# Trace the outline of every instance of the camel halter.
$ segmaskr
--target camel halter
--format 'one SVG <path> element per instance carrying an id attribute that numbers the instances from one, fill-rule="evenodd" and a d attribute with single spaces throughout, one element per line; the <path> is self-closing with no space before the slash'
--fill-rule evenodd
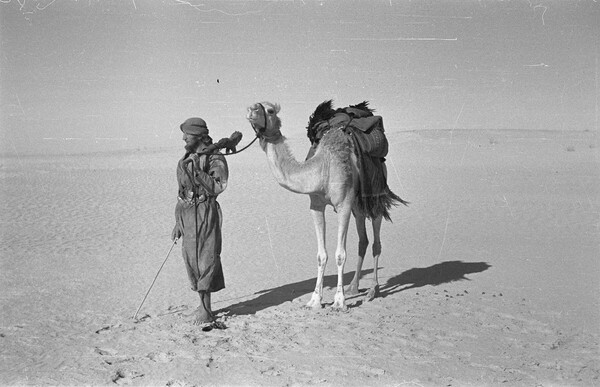
<path id="1" fill-rule="evenodd" d="M 263 104 L 262 103 L 258 103 L 258 104 L 261 108 L 263 115 L 265 123 L 264 122 L 264 127 L 261 128 L 257 128 L 254 123 L 250 123 L 255 133 L 257 138 L 259 137 L 263 137 L 267 126 L 267 118 L 266 109 L 265 109 Z"/>
<path id="2" fill-rule="evenodd" d="M 271 140 L 271 142 L 275 141 L 277 139 L 281 138 L 281 133 L 279 133 L 279 136 L 275 135 L 276 136 L 267 136 L 263 133 L 266 131 L 267 127 L 267 115 L 266 110 L 263 104 L 262 103 L 258 103 L 258 104 L 261 108 L 263 114 L 264 120 L 264 125 L 262 128 L 258 127 L 258 129 L 253 122 L 251 125 L 256 134 L 256 138 L 254 140 L 257 138 L 267 141 Z"/>

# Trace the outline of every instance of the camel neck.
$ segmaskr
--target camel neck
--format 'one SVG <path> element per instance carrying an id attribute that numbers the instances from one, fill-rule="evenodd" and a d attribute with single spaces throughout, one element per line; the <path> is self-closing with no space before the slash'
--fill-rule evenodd
<path id="1" fill-rule="evenodd" d="M 283 142 L 283 136 L 279 130 L 277 132 L 273 134 L 268 136 L 264 134 L 262 135 L 262 139 L 265 141 L 270 143 Z"/>
<path id="2" fill-rule="evenodd" d="M 305 162 L 299 162 L 293 155 L 285 141 L 285 137 L 281 136 L 280 140 L 273 142 L 265 142 L 263 148 L 267 156 L 270 168 L 277 182 L 283 187 L 293 192 L 300 193 L 310 193 L 314 192 L 320 187 L 319 183 L 321 180 L 323 172 L 319 166 L 319 164 L 309 160 Z"/>

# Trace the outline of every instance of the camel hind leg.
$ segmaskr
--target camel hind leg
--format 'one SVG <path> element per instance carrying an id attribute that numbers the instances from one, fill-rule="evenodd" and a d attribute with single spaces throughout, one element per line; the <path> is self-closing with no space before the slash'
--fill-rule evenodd
<path id="1" fill-rule="evenodd" d="M 373 239 L 374 239 L 372 247 L 373 261 L 374 264 L 373 269 L 373 279 L 372 286 L 368 293 L 365 300 L 370 301 L 379 296 L 378 269 L 378 263 L 382 248 L 381 245 L 380 234 L 382 222 L 382 217 L 381 215 L 376 218 L 372 219 L 373 235 Z M 382 163 L 384 176 L 387 180 L 387 169 L 385 163 Z"/>
<path id="2" fill-rule="evenodd" d="M 348 288 L 348 294 L 355 295 L 359 293 L 359 284 L 361 276 L 362 268 L 368 245 L 369 242 L 366 229 L 366 220 L 365 216 L 358 211 L 353 211 L 353 215 L 354 214 L 357 232 L 359 238 L 358 247 L 358 254 L 357 265 L 356 269 L 355 274 Z"/>
<path id="3" fill-rule="evenodd" d="M 369 242 L 366 229 L 366 218 L 358 211 L 354 212 L 356 222 L 357 232 L 359 237 L 358 254 L 357 267 L 353 279 L 348 288 L 348 293 L 354 295 L 359 293 L 359 284 L 361 276 L 364 259 Z M 378 270 L 378 261 L 381 254 L 381 245 L 380 234 L 382 222 L 382 217 L 380 216 L 372 220 L 373 234 L 373 239 L 374 239 L 372 247 L 373 261 L 373 276 L 372 283 L 365 297 L 367 301 L 371 301 L 379 295 Z"/>
<path id="4" fill-rule="evenodd" d="M 371 301 L 375 298 L 379 296 L 378 269 L 378 261 L 381 254 L 381 246 L 380 233 L 382 221 L 382 215 L 372 220 L 373 232 L 373 239 L 374 239 L 372 247 L 373 261 L 373 276 L 372 285 L 367 294 L 366 299 L 367 301 Z"/>

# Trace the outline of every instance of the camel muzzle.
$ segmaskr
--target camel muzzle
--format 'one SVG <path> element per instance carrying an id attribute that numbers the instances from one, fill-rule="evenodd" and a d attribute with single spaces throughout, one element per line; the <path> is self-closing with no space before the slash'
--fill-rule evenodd
<path id="1" fill-rule="evenodd" d="M 254 107 L 248 108 L 248 113 L 247 117 L 250 121 L 252 127 L 255 132 L 256 136 L 262 138 L 264 133 L 266 129 L 267 121 L 267 117 L 266 110 L 263 104 L 259 103 L 258 103 L 253 106 Z M 253 108 L 258 105 L 259 106 L 261 111 L 262 111 L 262 116 L 264 121 L 264 125 L 262 127 L 258 126 L 254 120 L 252 120 L 253 116 L 253 112 L 257 111 L 257 109 Z"/>

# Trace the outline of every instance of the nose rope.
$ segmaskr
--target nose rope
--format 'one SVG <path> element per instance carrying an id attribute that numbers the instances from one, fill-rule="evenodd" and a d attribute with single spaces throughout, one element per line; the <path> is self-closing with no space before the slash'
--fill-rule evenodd
<path id="1" fill-rule="evenodd" d="M 256 134 L 257 138 L 269 142 L 275 142 L 279 140 L 282 136 L 278 129 L 275 133 L 268 136 L 265 133 L 268 126 L 267 115 L 266 109 L 262 103 L 257 103 L 261 108 L 263 114 L 264 120 L 264 127 L 261 128 L 256 126 L 252 121 L 251 124 Z"/>

